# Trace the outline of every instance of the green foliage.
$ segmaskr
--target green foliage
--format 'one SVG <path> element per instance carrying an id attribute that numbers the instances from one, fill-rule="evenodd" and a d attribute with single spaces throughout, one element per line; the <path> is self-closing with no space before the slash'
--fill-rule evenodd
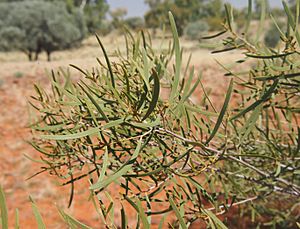
<path id="1" fill-rule="evenodd" d="M 180 36 L 183 35 L 187 24 L 196 22 L 206 20 L 212 30 L 216 30 L 220 28 L 220 25 L 222 21 L 223 7 L 223 1 L 221 0 L 205 1 L 207 0 L 179 0 L 161 1 L 157 1 L 145 1 L 150 5 L 150 9 L 145 15 L 145 21 L 147 26 L 151 28 L 159 28 L 168 22 L 167 12 L 170 11 L 172 12 L 176 21 L 177 29 Z"/>
<path id="2" fill-rule="evenodd" d="M 147 26 L 151 28 L 161 28 L 164 24 L 168 23 L 168 11 L 170 11 L 174 14 L 179 35 L 183 35 L 184 28 L 189 21 L 198 20 L 199 10 L 201 5 L 201 1 L 197 0 L 188 1 L 186 0 L 175 0 L 173 1 L 163 1 L 155 4 L 149 5 L 153 7 L 145 14 L 145 21 Z"/>
<path id="3" fill-rule="evenodd" d="M 51 52 L 61 49 L 69 48 L 76 43 L 78 43 L 85 37 L 86 29 L 82 15 L 77 10 L 72 14 L 68 13 L 64 3 L 55 3 L 31 0 L 17 3 L 0 3 L 0 12 L 6 12 L 4 17 L 0 18 L 4 26 L 0 26 L 0 33 L 2 36 L 0 43 L 0 49 L 5 51 L 12 50 L 20 50 L 26 53 L 31 60 L 32 58 L 32 54 L 35 53 L 37 60 L 38 54 L 42 51 L 47 51 L 49 61 Z"/>
<path id="4" fill-rule="evenodd" d="M 86 4 L 83 9 L 86 23 L 88 30 L 90 33 L 94 33 L 102 29 L 104 25 L 105 21 L 104 21 L 106 13 L 108 12 L 109 7 L 105 0 L 95 0 L 97 1 L 88 0 Z M 81 3 L 82 5 L 82 1 L 80 1 Z"/>
<path id="5" fill-rule="evenodd" d="M 272 24 L 268 30 L 267 30 L 265 34 L 264 39 L 266 46 L 270 47 L 271 48 L 275 48 L 279 42 L 280 40 L 281 32 L 278 30 L 283 28 L 282 24 L 279 28 L 274 24 Z"/>
<path id="6" fill-rule="evenodd" d="M 283 225 L 287 228 L 295 228 L 299 213 L 294 209 L 299 205 L 300 187 L 299 158 L 300 146 L 299 109 L 300 105 L 300 72 L 299 53 L 300 39 L 296 19 L 284 4 L 290 27 L 283 36 L 284 45 L 282 50 L 269 49 L 258 42 L 259 35 L 263 30 L 266 8 L 263 4 L 258 32 L 253 42 L 248 36 L 252 11 L 248 10 L 248 21 L 242 34 L 235 30 L 234 14 L 231 5 L 226 5 L 224 31 L 208 38 L 214 38 L 224 34 L 223 44 L 226 49 L 213 51 L 217 53 L 238 49 L 243 50 L 244 56 L 233 65 L 223 67 L 230 82 L 221 107 L 217 109 L 202 83 L 200 75 L 195 75 L 194 68 L 188 64 L 182 70 L 182 50 L 180 46 L 176 24 L 172 14 L 168 14 L 173 36 L 173 44 L 168 50 L 158 51 L 152 48 L 150 40 L 141 32 L 135 37 L 127 33 L 127 52 L 123 55 L 119 52 L 119 60 L 112 62 L 98 36 L 97 38 L 104 55 L 105 63 L 98 58 L 99 68 L 95 68 L 90 72 L 73 65 L 85 77 L 75 83 L 66 72 L 52 73 L 50 78 L 52 86 L 51 93 L 35 85 L 36 93 L 31 102 L 37 113 L 31 124 L 33 135 L 31 145 L 42 155 L 44 163 L 43 169 L 57 176 L 64 185 L 70 185 L 71 191 L 70 204 L 74 193 L 74 183 L 87 178 L 91 183 L 90 189 L 93 201 L 105 225 L 114 227 L 115 198 L 122 204 L 121 213 L 123 225 L 127 225 L 126 206 L 131 205 L 137 214 L 137 227 L 149 228 L 152 216 L 173 212 L 181 228 L 186 228 L 198 218 L 212 228 L 226 228 L 225 224 L 216 217 L 238 206 L 247 214 L 250 210 L 255 226 Z M 199 85 L 202 90 L 203 101 L 196 105 L 190 98 Z M 120 191 L 112 197 L 107 191 L 114 183 L 119 185 Z M 163 100 L 160 95 L 163 90 L 169 92 L 169 99 Z M 272 219 L 259 219 L 260 214 L 273 215 Z M 167 218 L 162 217 L 161 226 Z M 278 211 L 278 204 L 284 217 Z M 234 69 L 244 69 L 240 73 Z M 100 191 L 104 195 L 97 195 Z"/>
<path id="7" fill-rule="evenodd" d="M 144 22 L 142 18 L 138 17 L 129 17 L 131 18 L 127 18 L 125 21 L 125 23 L 130 29 L 135 30 L 139 30 L 143 28 L 144 28 L 145 24 L 144 26 Z"/>
<path id="8" fill-rule="evenodd" d="M 41 215 L 37 206 L 34 201 L 33 201 L 31 197 L 29 197 L 29 198 L 31 202 L 32 210 L 35 217 L 37 223 L 38 229 L 46 229 L 46 227 L 44 223 Z"/>
<path id="9" fill-rule="evenodd" d="M 223 19 L 222 17 L 218 18 L 220 17 L 210 17 L 206 19 L 205 20 L 207 24 L 210 29 L 210 30 L 215 31 L 217 31 L 223 28 L 222 23 L 223 25 Z"/>
<path id="10" fill-rule="evenodd" d="M 111 22 L 107 20 L 103 20 L 101 23 L 101 26 L 97 29 L 97 33 L 104 36 L 108 34 L 112 31 L 113 31 L 113 26 Z"/>
<path id="11" fill-rule="evenodd" d="M 121 28 L 124 24 L 124 17 L 125 17 L 127 13 L 127 9 L 125 8 L 118 8 L 110 12 L 110 16 L 112 17 L 112 24 L 115 29 L 117 29 Z"/>
<path id="12" fill-rule="evenodd" d="M 154 28 L 152 29 L 160 28 L 166 23 L 167 19 L 167 9 L 165 9 L 165 5 L 161 3 L 158 4 L 154 4 L 155 8 L 153 8 L 145 14 L 144 18 L 145 20 L 146 26 L 149 28 Z"/>
<path id="13" fill-rule="evenodd" d="M 67 11 L 72 14 L 75 13 L 76 15 L 79 11 L 83 16 L 84 14 L 84 25 L 88 27 L 87 28 L 90 33 L 94 33 L 99 30 L 103 29 L 103 24 L 105 21 L 105 16 L 108 11 L 109 7 L 106 1 L 104 0 L 35 0 L 41 2 L 43 1 L 52 2 L 56 4 L 58 3 L 62 3 L 66 5 Z M 0 0 L 0 4 L 2 2 L 13 2 L 28 1 L 26 0 Z"/>
<path id="14" fill-rule="evenodd" d="M 201 1 L 204 2 L 200 8 L 198 8 L 200 15 L 197 17 L 195 18 L 199 18 L 199 16 L 202 18 L 207 18 L 205 19 L 214 18 L 221 18 L 223 13 L 223 4 L 224 4 L 222 0 L 213 0 L 209 1 Z"/>
<path id="15" fill-rule="evenodd" d="M 9 51 L 13 49 L 18 50 L 23 48 L 22 42 L 26 39 L 26 33 L 17 27 L 11 26 L 4 27 L 4 25 L 0 31 L 1 41 L 0 43 L 2 52 L 3 51 Z"/>
<path id="16" fill-rule="evenodd" d="M 263 4 L 264 4 L 266 8 L 267 11 L 270 12 L 270 5 L 268 0 L 255 0 L 255 5 L 254 3 L 255 8 L 254 17 L 257 19 L 259 19 L 262 11 L 264 10 L 262 8 Z"/>
<path id="17" fill-rule="evenodd" d="M 188 23 L 185 29 L 184 33 L 188 38 L 192 40 L 199 39 L 205 34 L 206 34 L 209 29 L 209 28 L 208 24 L 204 21 L 198 21 L 194 22 Z"/>

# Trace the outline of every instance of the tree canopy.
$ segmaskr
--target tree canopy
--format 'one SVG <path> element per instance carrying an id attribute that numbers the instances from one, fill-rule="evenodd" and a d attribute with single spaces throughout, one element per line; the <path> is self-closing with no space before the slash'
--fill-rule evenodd
<path id="1" fill-rule="evenodd" d="M 33 59 L 33 53 L 35 53 L 35 59 L 38 59 L 39 52 L 46 51 L 49 61 L 51 52 L 62 49 L 68 48 L 72 45 L 80 42 L 84 38 L 87 31 L 82 15 L 79 10 L 75 10 L 71 13 L 67 11 L 66 3 L 62 2 L 49 2 L 30 0 L 29 1 L 5 3 L 0 3 L 0 33 L 2 38 L 0 42 L 0 50 L 8 51 L 13 50 L 20 50 L 26 53 L 29 59 Z"/>
<path id="2" fill-rule="evenodd" d="M 144 0 L 149 5 L 150 9 L 145 15 L 145 21 L 148 27 L 153 28 L 162 27 L 160 26 L 168 22 L 167 12 L 171 11 L 176 19 L 176 23 L 179 35 L 182 35 L 184 29 L 189 22 L 193 22 L 197 21 L 201 19 L 212 17 L 221 17 L 222 11 L 222 0 L 215 0 L 211 1 L 203 0 L 167 0 L 163 1 L 157 0 Z"/>
<path id="3" fill-rule="evenodd" d="M 67 8 L 70 13 L 75 9 L 75 10 L 80 9 L 81 12 L 84 13 L 84 18 L 88 28 L 89 32 L 94 32 L 100 28 L 101 28 L 103 19 L 104 19 L 106 14 L 108 11 L 109 7 L 106 1 L 107 0 L 38 0 L 41 1 L 45 1 L 57 3 L 61 2 L 66 4 Z M 7 2 L 16 2 L 25 1 L 23 0 L 0 0 L 0 3 Z"/>

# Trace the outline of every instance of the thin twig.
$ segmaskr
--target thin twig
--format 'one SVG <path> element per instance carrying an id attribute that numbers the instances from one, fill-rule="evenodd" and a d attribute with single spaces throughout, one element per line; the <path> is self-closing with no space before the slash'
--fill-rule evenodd
<path id="1" fill-rule="evenodd" d="M 223 205 L 219 206 L 219 210 L 221 210 L 221 212 L 219 212 L 215 215 L 220 215 L 225 213 L 226 211 L 225 209 L 227 208 L 231 208 L 230 207 L 239 205 L 252 201 L 256 200 L 260 197 L 259 196 L 255 196 L 232 204 L 227 204 L 226 207 Z M 205 210 L 213 211 L 218 210 L 214 207 L 206 209 Z"/>
<path id="2" fill-rule="evenodd" d="M 169 130 L 163 129 L 164 128 L 159 128 L 155 130 L 157 132 L 161 132 L 166 133 L 183 141 L 187 143 L 188 144 L 195 145 L 200 147 L 204 150 L 206 150 L 212 152 L 217 154 L 215 155 L 221 155 L 224 157 L 222 158 L 227 158 L 244 165 L 245 166 L 249 168 L 266 178 L 271 178 L 288 186 L 292 188 L 296 192 L 299 197 L 300 195 L 300 188 L 298 185 L 291 183 L 288 181 L 282 178 L 277 178 L 263 171 L 248 163 L 241 159 L 239 159 L 222 151 L 209 147 L 205 146 L 203 143 L 194 141 L 183 137 Z M 233 152 L 229 153 L 232 154 L 232 153 Z"/>

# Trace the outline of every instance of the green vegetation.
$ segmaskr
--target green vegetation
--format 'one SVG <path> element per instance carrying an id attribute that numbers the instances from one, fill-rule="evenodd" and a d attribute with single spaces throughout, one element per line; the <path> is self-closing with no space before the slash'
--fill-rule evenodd
<path id="1" fill-rule="evenodd" d="M 34 1 L 45 2 L 50 2 L 54 4 L 59 4 L 61 3 L 66 4 L 67 9 L 69 13 L 73 14 L 74 13 L 76 14 L 78 10 L 84 15 L 84 20 L 88 30 L 91 34 L 102 29 L 105 16 L 108 11 L 109 7 L 105 0 L 36 0 Z M 14 2 L 19 3 L 28 0 L 0 0 L 0 3 L 10 3 Z M 33 10 L 35 9 L 34 7 Z"/>
<path id="2" fill-rule="evenodd" d="M 179 35 L 183 35 L 183 30 L 187 23 L 195 21 L 205 17 L 200 11 L 201 11 L 205 1 L 194 0 L 190 1 L 182 0 L 177 0 L 175 1 L 159 1 L 155 3 L 151 3 L 151 1 L 147 1 L 150 7 L 150 11 L 145 14 L 145 19 L 147 26 L 157 28 L 161 27 L 168 22 L 167 12 L 170 11 L 173 13 L 176 20 Z M 211 3 L 205 3 L 209 5 Z"/>
<path id="3" fill-rule="evenodd" d="M 264 41 L 267 46 L 271 48 L 275 48 L 279 42 L 280 40 L 281 33 L 280 33 L 279 29 L 282 31 L 283 26 L 282 24 L 279 28 L 278 30 L 278 25 L 272 24 L 270 28 L 266 32 L 265 36 L 264 37 Z"/>
<path id="4" fill-rule="evenodd" d="M 157 28 L 161 28 L 164 24 L 168 23 L 168 19 L 167 15 L 169 10 L 173 13 L 176 20 L 176 23 L 179 36 L 183 35 L 184 29 L 186 25 L 190 22 L 194 22 L 201 19 L 210 17 L 214 17 L 219 11 L 213 10 L 209 11 L 209 9 L 213 9 L 215 4 L 218 2 L 223 3 L 220 1 L 216 1 L 194 0 L 181 0 L 161 1 L 149 0 L 145 2 L 150 6 L 150 10 L 145 14 L 145 20 L 147 27 L 156 29 Z M 222 3 L 221 7 L 222 9 Z"/>
<path id="5" fill-rule="evenodd" d="M 69 48 L 81 42 L 85 36 L 86 30 L 82 15 L 78 11 L 74 11 L 73 14 L 68 13 L 65 3 L 55 3 L 30 0 L 31 1 L 4 3 L 0 3 L 0 32 L 1 36 L 0 45 L 0 50 L 8 51 L 13 50 L 19 50 L 27 54 L 29 60 L 38 59 L 38 55 L 44 50 L 47 54 L 50 61 L 50 56 L 53 51 Z M 36 57 L 32 57 L 34 53 Z"/>
<path id="6" fill-rule="evenodd" d="M 213 38 L 225 33 L 227 37 L 222 41 L 226 49 L 213 51 L 219 53 L 235 49 L 242 49 L 245 57 L 235 63 L 243 66 L 243 72 L 236 72 L 228 66 L 223 66 L 230 81 L 222 107 L 216 108 L 202 83 L 201 75 L 196 75 L 193 66 L 183 66 L 182 54 L 175 22 L 173 16 L 169 14 L 173 36 L 173 46 L 163 52 L 152 49 L 150 41 L 141 33 L 135 39 L 131 34 L 127 35 L 127 51 L 116 64 L 110 61 L 99 38 L 97 37 L 105 57 L 105 63 L 98 59 L 99 67 L 90 72 L 73 65 L 85 78 L 78 82 L 71 82 L 71 75 L 51 73 L 52 92 L 48 93 L 43 88 L 36 86 L 36 95 L 32 104 L 39 114 L 32 121 L 33 138 L 31 145 L 43 155 L 45 170 L 57 175 L 64 185 L 70 185 L 71 190 L 70 201 L 71 205 L 74 191 L 74 183 L 81 179 L 89 179 L 91 183 L 90 190 L 103 223 L 108 227 L 116 228 L 118 224 L 111 215 L 116 210 L 120 211 L 123 228 L 127 226 L 127 208 L 115 209 L 117 202 L 125 206 L 131 205 L 136 212 L 138 219 L 136 223 L 144 228 L 150 228 L 152 216 L 172 213 L 178 218 L 175 224 L 163 216 L 161 222 L 186 228 L 195 221 L 199 220 L 213 228 L 226 228 L 225 224 L 230 226 L 234 221 L 223 222 L 215 215 L 220 215 L 239 205 L 241 216 L 251 215 L 251 225 L 256 226 L 271 226 L 294 229 L 300 214 L 295 210 L 299 204 L 300 189 L 299 176 L 300 129 L 299 124 L 299 78 L 300 74 L 299 51 L 300 39 L 295 20 L 285 2 L 283 2 L 289 22 L 288 34 L 283 35 L 284 49 L 276 51 L 263 46 L 258 41 L 260 34 L 252 41 L 247 39 L 249 22 L 245 26 L 241 35 L 235 30 L 233 10 L 230 5 L 226 5 L 226 23 L 223 32 L 207 38 Z M 192 103 L 191 96 L 199 86 L 203 91 L 203 98 L 200 104 Z M 112 196 L 106 191 L 113 183 L 118 184 L 121 191 Z M 262 10 L 260 26 L 257 31 L 262 33 L 266 13 Z M 163 100 L 159 95 L 164 90 L 169 91 L 169 99 Z M 248 19 L 252 18 L 250 9 Z M 106 194 L 100 197 L 99 192 Z M 175 64 L 171 61 L 175 57 Z M 267 10 L 263 4 L 262 9 Z"/>
<path id="7" fill-rule="evenodd" d="M 75 11 L 75 12 L 79 9 L 84 15 L 85 22 L 89 32 L 94 33 L 100 30 L 105 29 L 106 25 L 105 24 L 105 16 L 108 11 L 109 7 L 105 0 L 60 0 L 67 3 L 69 9 L 71 12 Z"/>
<path id="8" fill-rule="evenodd" d="M 99 37 L 96 37 L 104 56 L 103 60 L 97 59 L 99 66 L 89 71 L 72 65 L 82 76 L 77 82 L 66 71 L 52 72 L 49 78 L 52 88 L 47 90 L 35 84 L 35 93 L 30 102 L 34 110 L 30 125 L 33 137 L 30 143 L 41 155 L 42 171 L 55 175 L 62 185 L 70 187 L 69 207 L 73 201 L 75 183 L 83 179 L 89 180 L 90 198 L 100 219 L 107 228 L 151 228 L 153 218 L 160 216 L 160 229 L 167 225 L 173 228 L 187 228 L 196 221 L 209 228 L 228 228 L 249 218 L 248 227 L 296 228 L 299 224 L 300 186 L 300 63 L 299 10 L 294 11 L 283 1 L 287 28 L 284 32 L 273 17 L 273 22 L 281 37 L 277 50 L 272 40 L 267 47 L 259 41 L 264 34 L 264 25 L 268 16 L 267 1 L 262 0 L 254 13 L 260 15 L 258 27 L 253 37 L 250 28 L 253 11 L 248 9 L 244 26 L 236 26 L 234 10 L 229 4 L 225 4 L 223 29 L 214 35 L 210 35 L 201 39 L 212 39 L 222 37 L 221 44 L 223 48 L 212 52 L 219 53 L 234 50 L 241 51 L 242 57 L 229 65 L 218 64 L 223 67 L 228 87 L 220 106 L 216 106 L 202 80 L 201 76 L 188 61 L 185 67 L 178 33 L 184 32 L 184 26 L 199 18 L 192 11 L 184 12 L 185 19 L 178 14 L 174 19 L 172 13 L 164 14 L 166 4 L 178 13 L 187 6 L 187 2 L 206 5 L 206 1 L 149 1 L 152 10 L 145 19 L 154 24 L 168 19 L 173 38 L 167 50 L 153 49 L 151 38 L 141 31 L 134 36 L 128 31 L 125 35 L 126 53 L 117 52 L 118 60 L 111 61 Z M 7 208 L 4 193 L 0 186 L 1 221 L 3 229 L 8 228 Z M 63 220 L 72 228 L 90 228 L 60 210 Z M 40 228 L 46 228 L 35 204 L 31 199 L 33 212 Z M 194 103 L 192 97 L 196 90 L 200 90 L 202 97 L 200 103 Z M 8 37 L 12 34 L 22 36 L 22 31 L 15 28 L 3 34 Z M 236 218 L 217 217 L 232 211 L 239 211 Z M 136 212 L 136 219 L 128 219 L 129 208 Z M 115 21 L 117 27 L 123 14 L 117 14 Z M 117 223 L 114 216 L 118 210 L 121 219 Z M 108 192 L 117 185 L 118 193 Z M 163 93 L 168 95 L 166 99 L 161 98 Z M 196 30 L 192 25 L 192 37 Z M 151 12 L 159 18 L 150 17 Z M 213 14 L 219 11 L 207 10 Z M 300 6 L 300 0 L 295 3 Z M 215 17 L 221 17 L 218 12 Z"/>
<path id="9" fill-rule="evenodd" d="M 164 25 L 168 23 L 168 19 L 167 15 L 170 10 L 173 14 L 176 22 L 179 37 L 185 35 L 191 39 L 196 39 L 207 29 L 206 23 L 211 31 L 218 31 L 222 29 L 225 15 L 226 13 L 223 7 L 223 0 L 217 0 L 210 1 L 204 0 L 145 0 L 145 3 L 149 5 L 150 9 L 144 16 L 144 20 L 138 17 L 125 18 L 127 12 L 126 8 L 119 8 L 109 11 L 109 7 L 105 0 L 61 0 L 57 1 L 51 0 L 25 0 L 16 1 L 0 0 L 0 34 L 1 38 L 0 45 L 0 51 L 6 51 L 19 50 L 25 53 L 30 60 L 36 60 L 42 51 L 46 52 L 50 61 L 50 56 L 53 51 L 71 48 L 81 43 L 87 34 L 94 34 L 95 32 L 102 35 L 106 35 L 115 29 L 120 29 L 126 26 L 130 29 L 136 31 L 146 28 L 152 28 L 155 35 L 158 28 L 162 29 Z M 272 10 L 267 0 L 256 0 L 253 4 L 254 10 L 252 14 L 252 18 L 259 21 L 262 12 L 270 13 L 271 12 L 274 18 L 279 18 L 284 17 L 284 10 L 278 8 Z M 238 29 L 243 27 L 246 21 L 247 9 L 235 10 L 236 25 Z M 269 47 L 273 47 L 278 39 L 278 35 L 277 28 L 273 26 L 268 32 L 265 39 Z M 292 0 L 288 2 L 291 7 L 291 11 L 295 16 L 297 13 L 297 8 L 296 1 Z M 106 17 L 108 12 L 111 18 L 109 21 Z M 272 37 L 272 32 L 276 32 L 276 36 Z"/>
<path id="10" fill-rule="evenodd" d="M 125 8 L 118 8 L 110 12 L 110 16 L 112 17 L 112 24 L 114 28 L 114 29 L 118 29 L 122 27 L 124 24 L 124 17 L 125 17 L 127 13 L 127 9 Z"/>
<path id="11" fill-rule="evenodd" d="M 210 29 L 209 28 L 208 24 L 204 21 L 198 21 L 194 22 L 188 23 L 184 31 L 184 33 L 188 38 L 192 40 L 199 39 L 204 35 L 208 33 L 206 32 Z"/>
<path id="12" fill-rule="evenodd" d="M 132 17 L 125 19 L 125 23 L 131 30 L 136 31 L 143 29 L 145 27 L 144 20 L 142 18 L 138 17 Z"/>

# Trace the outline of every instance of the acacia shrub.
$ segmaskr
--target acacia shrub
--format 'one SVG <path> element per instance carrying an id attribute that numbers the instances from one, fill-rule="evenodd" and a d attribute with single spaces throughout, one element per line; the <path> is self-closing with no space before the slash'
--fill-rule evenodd
<path id="1" fill-rule="evenodd" d="M 98 40 L 104 54 L 104 61 L 98 59 L 99 68 L 87 71 L 73 65 L 84 77 L 80 82 L 73 82 L 70 75 L 51 73 L 52 92 L 48 92 L 41 87 L 35 86 L 36 94 L 33 98 L 32 104 L 37 113 L 32 122 L 33 138 L 31 144 L 40 153 L 44 163 L 42 170 L 56 175 L 63 185 L 69 185 L 71 190 L 70 205 L 74 192 L 74 183 L 87 178 L 91 184 L 89 188 L 93 200 L 103 222 L 108 227 L 116 227 L 121 224 L 114 221 L 113 215 L 116 210 L 120 212 L 122 227 L 128 227 L 127 206 L 131 204 L 137 215 L 136 225 L 151 228 L 151 219 L 157 215 L 162 215 L 160 225 L 179 225 L 183 228 L 188 228 L 194 221 L 199 220 L 213 228 L 224 228 L 231 222 L 223 222 L 217 216 L 225 213 L 238 206 L 246 215 L 250 212 L 254 226 L 266 226 L 270 225 L 287 228 L 295 228 L 300 215 L 295 209 L 299 206 L 300 186 L 299 172 L 300 132 L 299 124 L 300 90 L 299 78 L 300 74 L 299 55 L 300 35 L 292 14 L 284 0 L 283 5 L 290 22 L 281 50 L 274 50 L 263 46 L 257 41 L 263 32 L 266 7 L 262 6 L 261 21 L 256 38 L 252 41 L 248 37 L 250 21 L 246 25 L 241 34 L 235 30 L 233 11 L 230 5 L 226 5 L 226 21 L 223 31 L 207 38 L 214 38 L 220 35 L 226 35 L 222 42 L 227 48 L 213 52 L 218 53 L 236 49 L 242 49 L 245 56 L 234 63 L 241 66 L 243 71 L 237 72 L 229 66 L 224 66 L 226 76 L 231 78 L 221 109 L 217 110 L 202 83 L 200 75 L 196 75 L 193 67 L 182 65 L 182 54 L 174 19 L 171 14 L 169 15 L 173 34 L 173 45 L 162 52 L 152 49 L 151 43 L 143 33 L 135 38 L 129 34 L 127 38 L 127 52 L 120 56 L 119 62 L 111 62 L 98 36 Z M 198 86 L 203 90 L 203 104 L 194 104 L 190 97 Z M 121 190 L 112 197 L 107 190 L 114 183 L 118 184 Z M 164 100 L 159 96 L 163 87 L 170 92 L 168 98 Z M 166 216 L 170 211 L 178 220 L 174 224 Z M 236 100 L 234 106 L 229 102 L 233 96 Z M 260 219 L 260 215 L 267 215 L 266 219 Z M 120 209 L 116 209 L 117 203 L 121 203 Z M 282 200 L 285 204 L 278 208 Z"/>

